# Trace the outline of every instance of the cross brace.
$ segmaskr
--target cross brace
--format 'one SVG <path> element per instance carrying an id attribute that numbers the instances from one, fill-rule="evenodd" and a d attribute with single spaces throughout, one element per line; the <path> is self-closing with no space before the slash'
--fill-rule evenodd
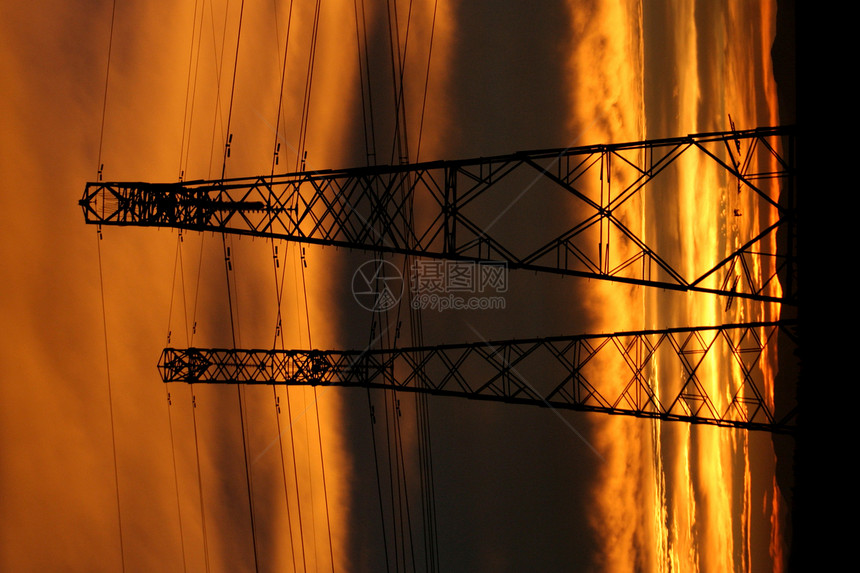
<path id="1" fill-rule="evenodd" d="M 166 348 L 157 364 L 164 382 L 311 385 L 379 388 L 571 410 L 596 412 L 780 433 L 793 433 L 795 410 L 778 417 L 766 393 L 760 362 L 769 339 L 788 321 L 558 337 L 365 351 L 311 350 L 181 349 Z"/>
<path id="2" fill-rule="evenodd" d="M 508 267 L 670 289 L 795 304 L 794 128 L 773 127 L 750 130 L 698 134 L 669 139 L 524 152 L 486 158 L 292 173 L 278 176 L 165 183 L 87 183 L 81 203 L 87 224 L 164 227 L 277 238 L 298 242 L 457 260 L 504 262 Z M 700 269 L 685 273 L 671 255 L 657 252 L 635 226 L 636 216 L 625 210 L 648 189 L 656 202 L 678 184 L 671 179 L 684 158 L 694 154 L 722 172 L 724 191 L 752 194 L 760 209 L 755 231 L 738 246 L 726 248 Z M 648 223 L 654 229 L 693 225 L 666 215 Z M 518 216 L 530 208 L 538 223 Z M 549 224 L 554 216 L 561 226 Z M 698 194 L 698 188 L 681 191 Z"/>

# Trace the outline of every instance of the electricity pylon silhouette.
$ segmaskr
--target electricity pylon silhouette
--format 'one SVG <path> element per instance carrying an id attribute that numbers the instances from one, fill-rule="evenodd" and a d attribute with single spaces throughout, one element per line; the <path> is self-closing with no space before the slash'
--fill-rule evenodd
<path id="1" fill-rule="evenodd" d="M 750 130 L 707 133 L 667 139 L 522 152 L 486 158 L 292 173 L 276 176 L 163 183 L 88 183 L 81 203 L 87 224 L 162 227 L 276 238 L 296 242 L 487 264 L 672 290 L 797 305 L 794 128 L 775 127 Z M 794 415 L 777 416 L 768 404 L 753 371 L 778 322 L 542 339 L 375 351 L 165 350 L 159 365 L 164 381 L 352 385 L 387 388 L 778 432 L 790 431 Z M 643 198 L 657 202 L 672 197 L 674 178 L 690 155 L 713 165 L 726 192 L 748 193 L 758 210 L 753 233 L 689 273 L 630 223 L 624 211 Z M 525 197 L 538 207 L 566 201 L 570 208 L 521 234 L 504 218 Z M 614 347 L 630 378 L 615 380 L 613 389 L 597 388 L 587 374 L 589 360 L 601 361 Z M 720 393 L 706 387 L 696 373 L 703 360 L 717 355 L 741 365 Z M 670 395 L 662 396 L 648 372 L 658 361 L 671 359 L 681 363 L 683 374 Z M 525 359 L 540 355 L 543 368 L 561 368 L 556 377 L 537 367 L 532 376 L 519 373 Z M 476 373 L 465 368 L 473 360 Z"/>

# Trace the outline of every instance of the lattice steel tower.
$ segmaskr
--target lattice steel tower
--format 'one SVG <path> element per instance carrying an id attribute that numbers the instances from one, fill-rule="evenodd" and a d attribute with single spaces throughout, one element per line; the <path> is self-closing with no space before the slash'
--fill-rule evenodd
<path id="1" fill-rule="evenodd" d="M 485 264 L 680 291 L 705 293 L 789 305 L 797 305 L 794 128 L 778 127 L 690 135 L 668 139 L 524 152 L 486 158 L 290 173 L 285 175 L 166 183 L 88 183 L 81 203 L 87 224 L 163 227 L 284 239 L 288 241 Z M 201 349 L 165 349 L 158 366 L 165 382 L 331 385 L 376 387 L 779 432 L 791 432 L 795 412 L 775 413 L 763 397 L 756 363 L 784 321 L 467 344 L 364 351 Z M 739 192 L 751 193 L 759 208 L 757 232 L 740 245 L 731 246 L 690 277 L 619 215 L 630 202 L 648 193 L 659 194 L 664 176 L 693 154 L 714 165 Z M 560 229 L 548 225 L 529 228 L 528 241 L 492 227 L 519 197 L 515 190 L 563 197 L 575 205 L 567 225 Z M 696 371 L 711 353 L 721 353 L 736 363 L 728 399 L 707 392 Z M 602 360 L 617 360 L 627 375 L 619 392 L 602 390 L 588 364 Z M 682 374 L 670 396 L 660 396 L 650 369 L 657 359 L 674 360 Z M 612 171 L 627 173 L 622 182 L 612 181 Z M 523 375 L 536 363 L 537 377 Z"/>

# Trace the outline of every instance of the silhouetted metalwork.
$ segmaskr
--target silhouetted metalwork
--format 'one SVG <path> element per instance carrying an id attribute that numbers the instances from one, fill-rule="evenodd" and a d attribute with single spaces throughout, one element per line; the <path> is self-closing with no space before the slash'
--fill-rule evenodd
<path id="1" fill-rule="evenodd" d="M 460 260 L 505 262 L 510 267 L 686 291 L 697 291 L 767 301 L 795 302 L 794 130 L 788 126 L 701 134 L 669 139 L 524 152 L 486 158 L 335 170 L 309 171 L 269 177 L 169 183 L 88 183 L 81 204 L 88 224 L 154 226 L 270 237 L 315 244 Z M 747 236 L 729 240 L 704 267 L 683 273 L 685 262 L 653 249 L 655 229 L 689 230 L 695 223 L 678 220 L 676 211 L 658 205 L 677 204 L 677 192 L 696 193 L 695 184 L 679 186 L 680 164 L 693 153 L 707 159 L 720 174 L 718 181 L 726 197 L 736 192 L 753 194 L 758 211 L 749 215 L 753 231 Z M 637 210 L 628 211 L 636 200 L 653 201 L 660 216 L 647 222 L 651 235 L 640 229 Z M 711 228 L 692 230 L 707 235 L 722 232 Z"/>
<path id="2" fill-rule="evenodd" d="M 369 387 L 594 412 L 784 433 L 793 432 L 794 412 L 776 417 L 760 366 L 769 341 L 787 321 L 629 332 L 606 335 L 587 335 L 365 351 L 314 350 L 164 349 L 158 367 L 164 382 L 307 385 Z"/>

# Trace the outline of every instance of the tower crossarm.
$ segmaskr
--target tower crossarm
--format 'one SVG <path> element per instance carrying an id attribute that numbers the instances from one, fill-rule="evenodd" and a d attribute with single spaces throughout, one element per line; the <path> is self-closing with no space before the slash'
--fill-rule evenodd
<path id="1" fill-rule="evenodd" d="M 767 301 L 795 302 L 792 277 L 796 272 L 793 242 L 782 238 L 794 236 L 793 179 L 793 127 L 774 127 L 751 130 L 699 134 L 667 139 L 522 152 L 485 158 L 291 173 L 279 176 L 170 183 L 88 183 L 80 202 L 87 224 L 167 227 L 276 238 L 306 243 L 456 260 L 503 262 L 510 268 L 592 278 L 683 291 L 695 291 Z M 688 269 L 672 247 L 660 253 L 639 222 L 642 200 L 654 205 L 677 203 L 679 192 L 704 197 L 695 185 L 680 185 L 680 172 L 694 159 L 712 166 L 724 202 L 741 193 L 758 206 L 744 235 L 729 239 L 697 268 Z M 680 219 L 676 210 L 656 208 L 657 220 L 648 220 L 649 229 L 683 229 L 710 235 L 718 230 Z"/>
<path id="2" fill-rule="evenodd" d="M 378 388 L 581 411 L 784 433 L 793 432 L 794 417 L 776 414 L 773 404 L 773 387 L 766 384 L 761 369 L 765 349 L 780 327 L 789 322 L 756 323 L 601 334 L 364 351 L 320 350 L 250 350 L 242 349 L 166 348 L 157 364 L 164 382 L 331 386 Z"/>

